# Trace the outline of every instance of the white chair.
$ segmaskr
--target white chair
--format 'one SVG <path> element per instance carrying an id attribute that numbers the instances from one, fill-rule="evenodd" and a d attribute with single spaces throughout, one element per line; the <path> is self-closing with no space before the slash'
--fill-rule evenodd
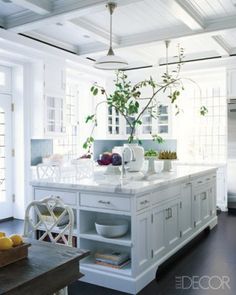
<path id="1" fill-rule="evenodd" d="M 39 230 L 44 232 L 39 238 L 39 240 L 49 239 L 50 242 L 54 243 L 63 242 L 65 245 L 72 246 L 72 241 L 74 222 L 74 216 L 73 211 L 71 207 L 64 204 L 62 200 L 58 197 L 49 197 L 39 201 L 34 201 L 29 204 L 26 209 L 25 215 L 24 228 L 24 236 L 29 238 L 33 236 L 35 238 L 36 231 Z M 68 294 L 66 286 L 64 289 L 60 290 L 57 294 L 64 295 Z M 64 223 L 63 227 L 60 226 Z"/>
<path id="2" fill-rule="evenodd" d="M 60 179 L 61 175 L 61 170 L 60 165 L 52 165 L 41 163 L 43 164 L 38 164 L 36 168 L 37 174 L 37 178 L 40 179 L 46 179 L 51 178 L 56 179 Z"/>

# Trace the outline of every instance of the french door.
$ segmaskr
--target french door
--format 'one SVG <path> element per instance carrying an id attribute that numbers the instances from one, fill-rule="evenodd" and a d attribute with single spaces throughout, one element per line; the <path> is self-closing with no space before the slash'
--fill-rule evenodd
<path id="1" fill-rule="evenodd" d="M 0 94 L 0 220 L 13 216 L 13 204 L 12 191 L 13 193 L 12 184 L 13 184 L 12 179 L 12 121 L 11 100 L 11 96 L 6 94 Z"/>

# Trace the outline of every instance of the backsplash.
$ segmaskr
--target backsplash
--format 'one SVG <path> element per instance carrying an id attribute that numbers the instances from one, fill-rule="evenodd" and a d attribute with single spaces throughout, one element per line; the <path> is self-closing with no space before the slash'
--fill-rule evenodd
<path id="1" fill-rule="evenodd" d="M 98 159 L 100 154 L 107 151 L 112 151 L 113 146 L 124 146 L 122 145 L 128 141 L 123 140 L 95 140 L 94 145 L 93 151 L 94 153 L 94 160 Z M 142 140 L 142 146 L 143 146 L 145 150 L 152 149 L 159 151 L 161 150 L 165 150 L 176 151 L 177 149 L 177 142 L 174 138 L 169 140 L 165 140 L 164 143 L 160 144 L 151 140 Z"/>
<path id="2" fill-rule="evenodd" d="M 31 139 L 31 166 L 34 166 L 40 163 L 42 163 L 42 158 L 53 154 L 53 140 L 49 139 Z"/>

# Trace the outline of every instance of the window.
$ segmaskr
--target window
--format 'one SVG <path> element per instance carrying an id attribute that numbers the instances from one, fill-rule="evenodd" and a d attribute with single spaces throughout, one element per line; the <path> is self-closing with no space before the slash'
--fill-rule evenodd
<path id="1" fill-rule="evenodd" d="M 174 118 L 174 134 L 177 140 L 178 154 L 178 158 L 184 161 L 198 161 L 219 162 L 223 162 L 226 160 L 227 138 L 227 112 L 226 89 L 226 76 L 223 68 L 213 73 L 202 74 L 202 77 L 196 76 L 192 78 L 197 84 L 190 83 L 185 86 L 185 90 L 181 95 L 180 106 L 184 111 L 179 115 Z M 206 106 L 208 112 L 205 116 L 201 116 L 199 111 L 201 106 Z"/>
<path id="2" fill-rule="evenodd" d="M 6 82 L 6 76 L 4 72 L 0 72 L 0 86 L 5 86 Z"/>
<path id="3" fill-rule="evenodd" d="M 11 68 L 3 66 L 0 66 L 0 93 L 10 93 L 11 91 Z"/>
<path id="4" fill-rule="evenodd" d="M 65 121 L 64 122 L 65 134 L 61 137 L 55 138 L 53 141 L 53 145 L 54 153 L 62 154 L 66 156 L 68 161 L 78 157 L 79 149 L 79 143 L 81 146 L 81 142 L 79 142 L 78 125 L 78 112 L 79 88 L 77 84 L 72 82 L 68 82 L 66 89 L 66 95 L 63 107 Z"/>

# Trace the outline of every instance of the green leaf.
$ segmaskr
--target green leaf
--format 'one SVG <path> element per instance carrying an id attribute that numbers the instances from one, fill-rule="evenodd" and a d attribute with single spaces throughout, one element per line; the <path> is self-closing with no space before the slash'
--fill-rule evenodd
<path id="1" fill-rule="evenodd" d="M 87 116 L 86 121 L 85 119 L 85 123 L 89 123 L 88 122 L 93 120 L 95 116 L 95 114 Z"/>
<path id="2" fill-rule="evenodd" d="M 200 110 L 200 114 L 203 116 L 204 116 L 208 113 L 208 109 L 204 106 L 201 106 Z"/>
<path id="3" fill-rule="evenodd" d="M 98 88 L 95 88 L 93 91 L 93 95 L 96 96 L 98 93 Z"/>

